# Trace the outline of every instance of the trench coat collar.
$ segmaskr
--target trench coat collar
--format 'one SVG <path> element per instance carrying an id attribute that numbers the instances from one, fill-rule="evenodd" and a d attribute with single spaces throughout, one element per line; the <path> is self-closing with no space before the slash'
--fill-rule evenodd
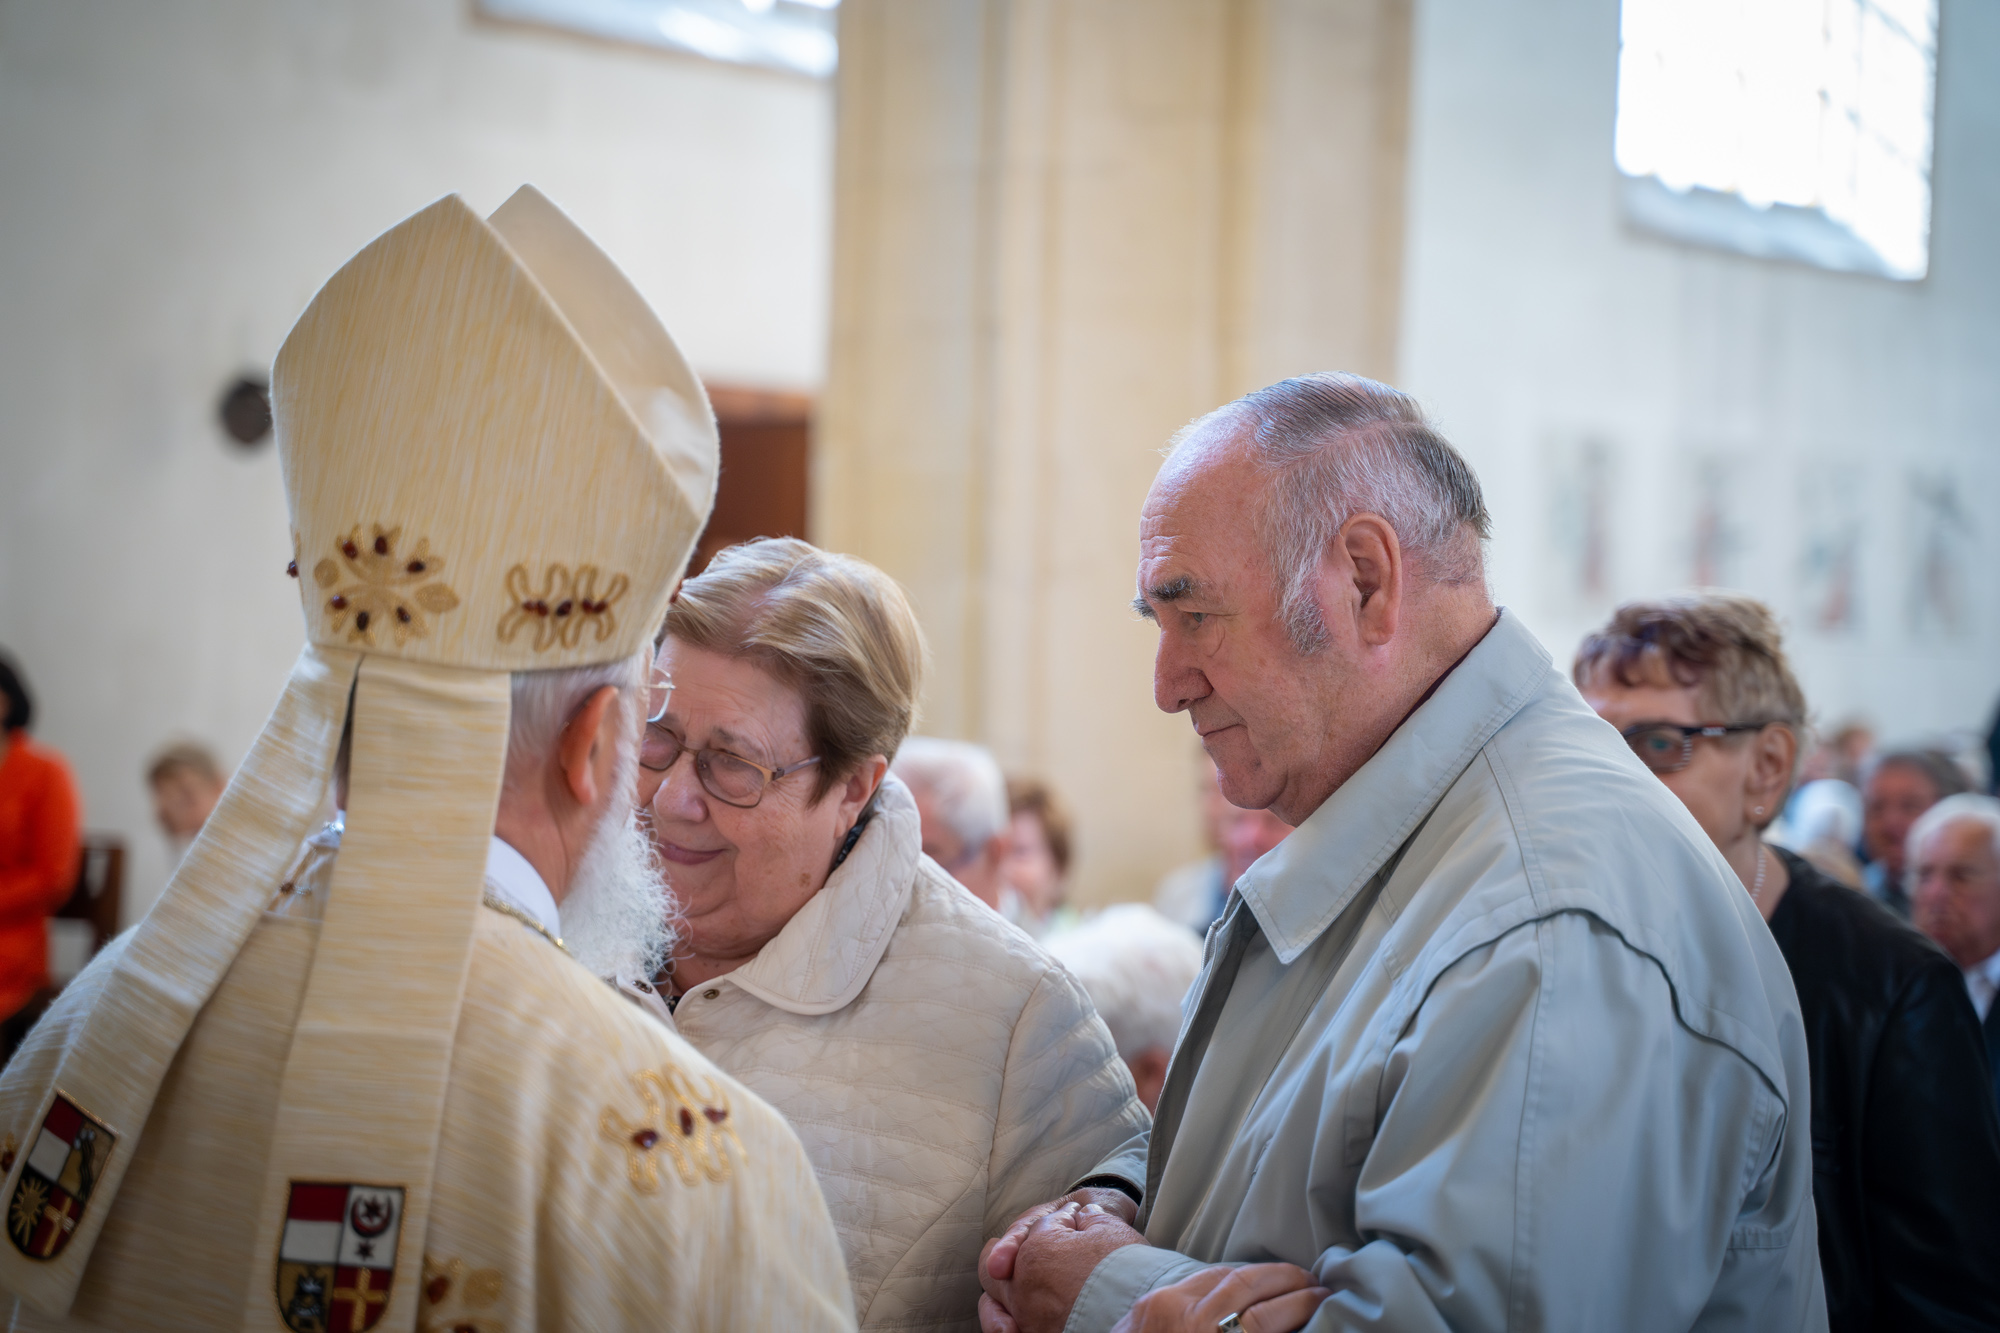
<path id="1" fill-rule="evenodd" d="M 1304 952 L 1406 841 L 1494 734 L 1535 695 L 1553 665 L 1550 655 L 1514 614 L 1503 609 L 1493 627 L 1367 762 L 1273 850 L 1254 862 L 1235 887 L 1285 966 Z"/>
<path id="2" fill-rule="evenodd" d="M 865 986 L 883 956 L 911 898 L 921 856 L 921 826 L 913 796 L 898 778 L 886 775 L 876 797 L 876 812 L 848 857 L 756 957 L 727 976 L 727 980 L 779 1009 L 804 1016 L 832 1013 L 848 1005 Z"/>

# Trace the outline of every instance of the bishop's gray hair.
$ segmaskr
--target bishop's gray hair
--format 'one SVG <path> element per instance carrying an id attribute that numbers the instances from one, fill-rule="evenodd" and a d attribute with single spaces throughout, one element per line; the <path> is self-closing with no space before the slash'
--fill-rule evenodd
<path id="1" fill-rule="evenodd" d="M 1477 477 L 1461 455 L 1426 418 L 1415 400 L 1401 391 L 1357 375 L 1328 372 L 1287 379 L 1250 393 L 1194 422 L 1175 438 L 1175 452 L 1193 436 L 1212 436 L 1211 426 L 1235 427 L 1270 480 L 1262 525 L 1266 550 L 1281 580 L 1281 613 L 1296 648 L 1308 654 L 1324 649 L 1330 637 L 1313 589 L 1322 557 L 1338 530 L 1357 512 L 1377 513 L 1391 525 L 1417 576 L 1439 585 L 1461 585 L 1484 580 L 1483 541 L 1490 536 L 1490 519 Z"/>
<path id="2" fill-rule="evenodd" d="M 608 685 L 630 692 L 643 684 L 650 665 L 650 653 L 643 651 L 625 659 L 580 667 L 512 673 L 511 682 L 511 720 L 506 762 L 507 783 L 528 779 L 545 765 L 568 721 L 596 691 Z M 638 706 L 628 697 L 626 707 Z"/>

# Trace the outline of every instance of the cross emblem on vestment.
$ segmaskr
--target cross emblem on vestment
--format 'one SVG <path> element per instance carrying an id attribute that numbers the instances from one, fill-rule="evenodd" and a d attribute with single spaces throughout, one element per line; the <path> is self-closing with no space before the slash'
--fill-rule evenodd
<path id="1" fill-rule="evenodd" d="M 379 1291 L 371 1289 L 372 1271 L 364 1268 L 359 1270 L 353 1286 L 335 1288 L 333 1300 L 350 1302 L 351 1308 L 349 1324 L 351 1328 L 358 1330 L 369 1328 L 373 1322 L 370 1318 L 371 1307 L 386 1304 L 388 1293 L 386 1288 Z"/>
<path id="2" fill-rule="evenodd" d="M 53 1255 L 60 1237 L 74 1230 L 76 1219 L 72 1211 L 75 1205 L 74 1199 L 65 1194 L 59 1205 L 52 1204 L 44 1206 L 43 1217 L 52 1223 L 42 1249 L 42 1256 L 46 1258 Z"/>

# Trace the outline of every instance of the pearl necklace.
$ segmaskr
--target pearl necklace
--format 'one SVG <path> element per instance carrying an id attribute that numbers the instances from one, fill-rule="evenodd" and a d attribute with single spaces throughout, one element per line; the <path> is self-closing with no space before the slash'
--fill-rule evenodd
<path id="1" fill-rule="evenodd" d="M 1757 866 L 1751 890 L 1753 902 L 1762 913 L 1762 895 L 1767 869 L 1767 854 L 1760 841 L 1757 854 Z"/>

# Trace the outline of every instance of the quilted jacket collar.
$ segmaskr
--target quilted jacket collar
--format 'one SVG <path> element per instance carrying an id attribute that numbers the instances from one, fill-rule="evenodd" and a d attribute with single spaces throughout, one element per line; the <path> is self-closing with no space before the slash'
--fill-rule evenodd
<path id="1" fill-rule="evenodd" d="M 850 855 L 757 957 L 727 976 L 727 980 L 774 1006 L 796 1014 L 817 1015 L 841 1010 L 862 991 L 886 950 L 911 896 L 922 853 L 919 815 L 911 792 L 894 776 L 886 776 L 876 799 L 876 811 Z"/>

